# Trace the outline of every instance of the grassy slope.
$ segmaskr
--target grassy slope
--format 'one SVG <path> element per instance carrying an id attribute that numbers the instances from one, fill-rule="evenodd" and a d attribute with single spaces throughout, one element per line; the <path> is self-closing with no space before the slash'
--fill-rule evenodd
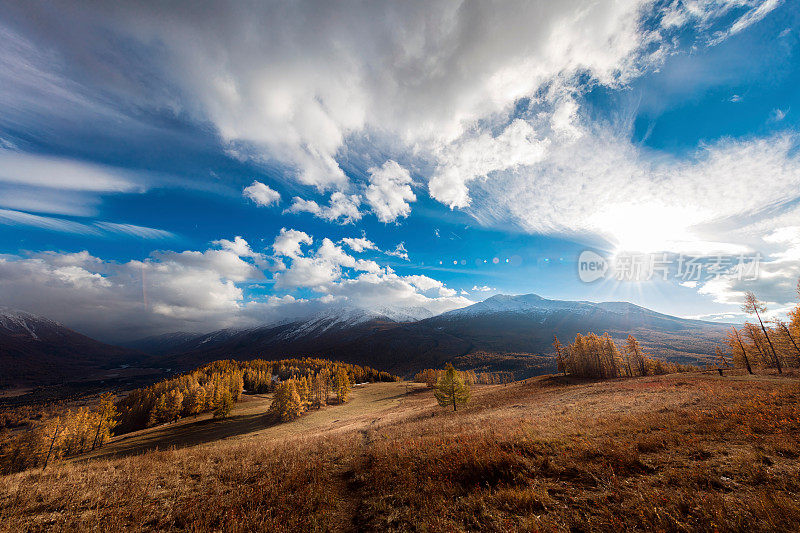
<path id="1" fill-rule="evenodd" d="M 436 407 L 429 391 L 405 394 L 405 384 L 374 384 L 355 391 L 352 403 L 315 412 L 294 423 L 258 429 L 256 422 L 268 402 L 262 399 L 240 405 L 232 421 L 196 422 L 151 430 L 110 444 L 102 453 L 124 455 L 160 443 L 193 444 L 180 434 L 205 433 L 199 441 L 225 436 L 229 438 L 187 448 L 61 464 L 45 471 L 32 471 L 0 478 L 0 530 L 90 529 L 279 530 L 589 530 L 630 529 L 752 531 L 797 530 L 800 520 L 800 466 L 798 462 L 800 427 L 800 383 L 796 377 L 759 377 L 686 374 L 600 383 L 569 383 L 561 378 L 545 377 L 511 385 L 476 388 L 471 405 L 456 414 Z"/>

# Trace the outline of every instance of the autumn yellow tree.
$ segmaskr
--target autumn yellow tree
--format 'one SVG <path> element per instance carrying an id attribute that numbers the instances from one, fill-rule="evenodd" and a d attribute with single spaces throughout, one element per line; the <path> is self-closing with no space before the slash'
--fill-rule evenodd
<path id="1" fill-rule="evenodd" d="M 457 405 L 465 404 L 469 401 L 470 395 L 469 387 L 466 386 L 452 365 L 448 363 L 442 376 L 438 380 L 434 391 L 434 395 L 441 407 L 448 407 L 452 405 L 454 411 L 457 411 Z"/>
<path id="2" fill-rule="evenodd" d="M 168 393 L 166 395 L 166 409 L 168 420 L 174 422 L 180 419 L 183 406 L 183 394 L 177 389 L 173 389 Z"/>
<path id="3" fill-rule="evenodd" d="M 564 355 L 564 347 L 555 335 L 553 345 L 556 353 L 557 371 L 566 375 L 567 373 Z"/>
<path id="4" fill-rule="evenodd" d="M 628 335 L 625 346 L 625 350 L 627 357 L 628 365 L 631 371 L 631 375 L 635 375 L 634 372 L 641 376 L 645 376 L 647 371 L 644 358 L 642 352 L 639 341 L 632 335 Z"/>
<path id="5" fill-rule="evenodd" d="M 340 366 L 334 375 L 334 387 L 337 395 L 338 403 L 345 403 L 348 399 L 351 388 L 351 384 L 347 372 L 345 368 Z"/>
<path id="6" fill-rule="evenodd" d="M 230 390 L 226 389 L 222 390 L 217 401 L 216 401 L 213 413 L 213 417 L 217 419 L 223 419 L 228 417 L 233 407 L 234 403 Z"/>
<path id="7" fill-rule="evenodd" d="M 110 432 L 116 424 L 117 412 L 114 401 L 114 395 L 108 392 L 101 395 L 99 401 L 99 406 L 97 412 L 97 424 L 94 439 L 92 445 L 93 451 L 97 446 L 102 447 L 103 443 L 110 437 Z"/>
<path id="8" fill-rule="evenodd" d="M 269 409 L 269 413 L 281 420 L 285 422 L 297 419 L 302 413 L 304 409 L 300 396 L 297 391 L 295 381 L 290 379 L 282 382 L 276 387 L 272 403 Z"/>

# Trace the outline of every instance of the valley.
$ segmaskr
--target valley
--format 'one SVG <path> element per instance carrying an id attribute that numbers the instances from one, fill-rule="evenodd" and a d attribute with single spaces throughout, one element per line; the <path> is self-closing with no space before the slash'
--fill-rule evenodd
<path id="1" fill-rule="evenodd" d="M 449 361 L 459 368 L 514 372 L 517 379 L 556 372 L 552 344 L 555 336 L 566 340 L 586 331 L 608 332 L 616 342 L 622 342 L 630 332 L 640 340 L 646 352 L 665 361 L 703 366 L 714 361 L 714 349 L 724 338 L 731 325 L 672 317 L 624 302 L 593 303 L 551 300 L 533 294 L 516 296 L 499 295 L 467 307 L 421 320 L 397 321 L 379 313 L 349 308 L 325 312 L 299 321 L 290 321 L 237 330 L 228 329 L 205 333 L 167 333 L 111 346 L 87 338 L 43 317 L 14 312 L 27 318 L 14 328 L 0 326 L 0 367 L 3 377 L 0 386 L 65 383 L 90 380 L 144 383 L 178 371 L 187 371 L 217 359 L 278 359 L 294 356 L 321 357 L 361 365 L 370 365 L 405 377 L 425 368 L 440 368 Z M 47 336 L 34 337 L 29 333 L 36 330 L 57 331 L 58 346 L 47 345 Z"/>
<path id="2" fill-rule="evenodd" d="M 418 385 L 407 393 L 405 383 L 377 383 L 354 389 L 351 403 L 324 408 L 292 422 L 269 427 L 258 422 L 266 404 L 265 397 L 241 402 L 228 421 L 184 420 L 112 440 L 99 454 L 52 465 L 47 468 L 0 477 L 0 529 L 30 531 L 103 529 L 176 530 L 371 531 L 424 529 L 521 531 L 634 529 L 738 531 L 790 530 L 800 516 L 800 506 L 794 496 L 799 487 L 800 381 L 796 375 L 746 375 L 739 371 L 725 374 L 689 373 L 598 382 L 549 375 L 507 385 L 475 386 L 469 406 L 454 413 L 436 405 L 430 391 Z"/>

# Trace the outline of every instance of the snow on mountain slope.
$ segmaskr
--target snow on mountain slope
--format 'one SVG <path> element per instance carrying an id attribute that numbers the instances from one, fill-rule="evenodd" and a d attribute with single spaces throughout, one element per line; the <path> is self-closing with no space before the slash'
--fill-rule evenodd
<path id="1" fill-rule="evenodd" d="M 567 310 L 575 312 L 589 311 L 594 304 L 587 302 L 550 300 L 534 294 L 526 295 L 497 295 L 467 307 L 443 313 L 438 317 L 464 317 L 495 313 L 512 313 L 543 312 L 553 310 Z"/>
<path id="2" fill-rule="evenodd" d="M 16 309 L 0 308 L 0 386 L 28 383 L 42 384 L 85 377 L 98 371 L 143 360 L 144 354 L 116 346 L 105 344 L 83 335 L 47 318 Z"/>
<path id="3" fill-rule="evenodd" d="M 0 331 L 5 334 L 27 337 L 35 341 L 40 341 L 42 336 L 64 336 L 68 330 L 60 324 L 49 319 L 20 310 L 4 307 L 0 307 Z"/>

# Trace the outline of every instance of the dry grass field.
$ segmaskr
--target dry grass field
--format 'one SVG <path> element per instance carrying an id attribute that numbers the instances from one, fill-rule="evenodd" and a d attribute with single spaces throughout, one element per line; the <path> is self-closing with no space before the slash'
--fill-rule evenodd
<path id="1" fill-rule="evenodd" d="M 575 382 L 551 375 L 505 386 L 474 387 L 472 402 L 457 413 L 437 407 L 430 391 L 417 387 L 408 394 L 405 383 L 379 383 L 356 388 L 351 402 L 309 413 L 295 422 L 268 426 L 263 416 L 269 398 L 255 396 L 237 406 L 230 420 L 214 422 L 200 418 L 154 428 L 113 440 L 96 455 L 0 478 L 0 529 L 7 531 L 154 530 L 209 531 L 595 531 L 624 530 L 699 531 L 797 531 L 800 526 L 800 380 L 795 376 L 754 376 L 693 373 L 602 382 Z"/>

